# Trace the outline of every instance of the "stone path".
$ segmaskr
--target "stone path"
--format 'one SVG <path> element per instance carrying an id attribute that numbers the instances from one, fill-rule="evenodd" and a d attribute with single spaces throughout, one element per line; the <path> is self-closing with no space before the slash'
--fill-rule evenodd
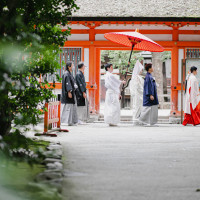
<path id="1" fill-rule="evenodd" d="M 58 138 L 52 138 L 52 140 L 57 140 L 62 143 L 64 150 L 64 163 L 65 173 L 63 193 L 63 200 L 200 200 L 200 192 L 195 192 L 200 186 L 200 127 L 184 127 L 181 125 L 160 125 L 160 127 L 134 127 L 130 124 L 122 124 L 118 127 L 109 127 L 103 123 L 96 123 L 94 124 L 82 125 L 74 127 L 69 127 L 70 133 L 61 133 Z"/>

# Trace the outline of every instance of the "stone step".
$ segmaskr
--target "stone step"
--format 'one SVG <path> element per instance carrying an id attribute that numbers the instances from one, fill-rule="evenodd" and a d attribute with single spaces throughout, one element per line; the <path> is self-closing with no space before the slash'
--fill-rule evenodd
<path id="1" fill-rule="evenodd" d="M 132 116 L 121 116 L 120 119 L 122 121 L 132 121 Z M 166 116 L 165 116 L 158 117 L 158 120 L 161 121 L 168 121 L 169 123 L 169 117 Z M 102 117 L 98 118 L 98 121 L 104 121 L 104 119 L 105 118 Z"/>
<path id="2" fill-rule="evenodd" d="M 158 119 L 158 123 L 161 124 L 181 124 L 181 118 L 179 117 L 171 117 L 163 116 L 159 116 Z M 122 123 L 133 123 L 132 116 L 121 116 L 120 121 Z M 92 121 L 95 122 L 104 123 L 104 119 L 105 118 L 102 117 L 98 118 L 99 119 Z"/>
<path id="3" fill-rule="evenodd" d="M 158 119 L 158 123 L 163 124 L 169 124 L 169 122 L 170 124 L 169 119 L 168 120 L 166 119 Z M 124 119 L 122 120 L 121 118 L 120 122 L 123 123 L 133 123 L 133 120 L 131 119 Z M 96 123 L 100 122 L 98 123 L 104 123 L 104 119 L 100 118 L 102 119 L 97 120 L 99 121 L 93 121 Z"/>
<path id="4" fill-rule="evenodd" d="M 164 121 L 158 120 L 157 124 L 169 124 L 169 121 Z M 124 121 L 120 120 L 120 123 L 127 124 L 133 124 L 133 121 Z M 104 123 L 103 119 L 102 121 L 94 121 L 94 123 Z"/>

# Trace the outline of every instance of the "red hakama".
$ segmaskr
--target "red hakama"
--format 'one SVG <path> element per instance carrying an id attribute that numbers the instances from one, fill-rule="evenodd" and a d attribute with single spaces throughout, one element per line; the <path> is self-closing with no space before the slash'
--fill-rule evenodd
<path id="1" fill-rule="evenodd" d="M 190 104 L 191 114 L 189 114 L 185 113 L 184 118 L 183 125 L 186 126 L 188 124 L 196 125 L 200 124 L 200 101 L 199 103 L 193 111 L 192 104 Z"/>

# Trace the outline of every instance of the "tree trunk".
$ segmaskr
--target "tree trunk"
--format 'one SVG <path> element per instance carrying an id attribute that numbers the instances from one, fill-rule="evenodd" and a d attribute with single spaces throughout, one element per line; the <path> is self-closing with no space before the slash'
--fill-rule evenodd
<path id="1" fill-rule="evenodd" d="M 11 111 L 11 107 L 9 103 L 8 102 L 8 91 L 4 91 L 2 94 L 1 99 L 2 97 L 1 101 L 0 112 L 0 134 L 1 136 L 8 135 L 10 133 L 11 129 L 12 115 Z"/>
<path id="2" fill-rule="evenodd" d="M 163 89 L 163 73 L 162 69 L 163 71 L 162 63 L 161 54 L 160 52 L 156 53 L 158 52 L 153 52 L 152 55 L 152 62 L 154 69 L 153 76 L 155 77 L 156 81 L 157 85 L 158 83 L 157 92 L 159 101 L 159 105 L 162 110 L 164 106 Z"/>

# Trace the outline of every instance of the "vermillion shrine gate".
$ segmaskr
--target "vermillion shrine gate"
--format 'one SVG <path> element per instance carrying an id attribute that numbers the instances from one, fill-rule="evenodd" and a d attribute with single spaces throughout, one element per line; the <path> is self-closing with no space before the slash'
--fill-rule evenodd
<path id="1" fill-rule="evenodd" d="M 74 17 L 70 18 L 70 22 L 69 26 L 71 29 L 71 34 L 63 47 L 64 51 L 71 51 L 74 58 L 70 58 L 76 63 L 80 60 L 84 61 L 87 67 L 85 72 L 86 80 L 88 83 L 87 87 L 89 91 L 90 110 L 95 113 L 99 113 L 100 99 L 100 50 L 131 50 L 106 40 L 103 35 L 109 32 L 130 31 L 134 31 L 137 27 L 140 33 L 145 35 L 164 47 L 166 51 L 171 51 L 171 113 L 178 115 L 180 114 L 181 92 L 181 77 L 182 59 L 191 57 L 195 53 L 196 58 L 200 59 L 200 18 L 182 17 L 122 17 L 118 16 L 114 17 L 96 16 L 91 14 L 87 16 L 87 13 L 81 14 L 81 7 L 77 15 L 75 13 Z M 55 88 L 59 89 L 61 88 L 61 84 L 57 83 Z M 84 7 L 84 4 L 79 1 L 80 5 Z M 63 27 L 63 31 L 65 31 L 67 27 Z M 91 5 L 91 9 L 95 8 Z M 76 53 L 79 57 L 75 56 Z"/>

